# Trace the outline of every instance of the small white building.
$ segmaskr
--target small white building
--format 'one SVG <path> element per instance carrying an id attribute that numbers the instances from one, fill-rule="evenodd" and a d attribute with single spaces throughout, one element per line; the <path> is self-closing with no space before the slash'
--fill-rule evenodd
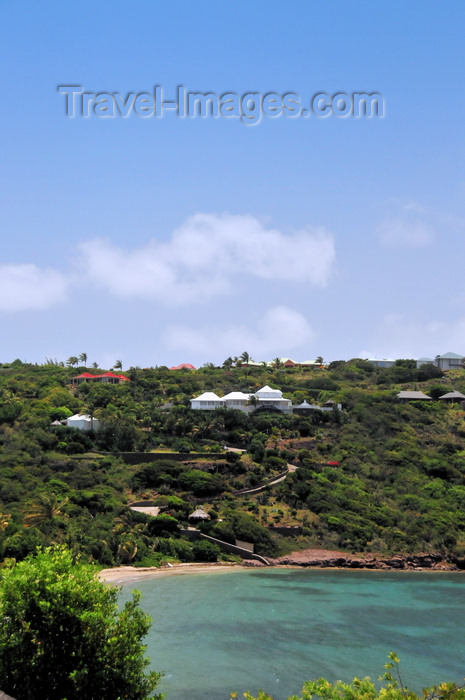
<path id="1" fill-rule="evenodd" d="M 213 392 L 204 392 L 203 394 L 191 400 L 191 408 L 195 410 L 213 410 L 224 407 L 224 403 L 223 399 L 219 397 Z"/>
<path id="2" fill-rule="evenodd" d="M 86 414 L 76 414 L 66 419 L 66 426 L 74 428 L 84 431 L 88 431 L 92 430 L 96 431 L 100 429 L 100 424 L 98 420 Z"/>

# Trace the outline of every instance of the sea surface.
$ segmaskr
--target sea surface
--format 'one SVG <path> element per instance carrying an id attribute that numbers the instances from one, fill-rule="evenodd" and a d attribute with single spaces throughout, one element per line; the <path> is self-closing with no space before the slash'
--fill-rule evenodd
<path id="1" fill-rule="evenodd" d="M 152 616 L 153 624 L 146 641 L 153 668 L 166 673 L 158 688 L 166 694 L 166 700 L 229 700 L 230 692 L 235 690 L 240 698 L 245 690 L 256 693 L 261 687 L 278 700 L 300 692 L 304 681 L 320 677 L 347 681 L 368 675 L 375 681 L 383 672 L 389 650 L 399 653 L 404 684 L 415 691 L 443 681 L 463 682 L 465 671 L 465 574 L 333 571 L 322 570 L 260 569 L 166 576 L 125 584 L 120 593 L 124 601 L 134 587 L 142 592 L 141 607 Z"/>

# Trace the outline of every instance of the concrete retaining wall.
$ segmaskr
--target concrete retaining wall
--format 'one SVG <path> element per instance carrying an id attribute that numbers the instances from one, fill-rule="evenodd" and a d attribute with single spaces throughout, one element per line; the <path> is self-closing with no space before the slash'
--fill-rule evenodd
<path id="1" fill-rule="evenodd" d="M 237 546 L 227 542 L 225 542 L 209 536 L 197 530 L 189 530 L 181 530 L 183 535 L 192 539 L 205 539 L 219 546 L 223 551 L 241 556 L 242 558 L 256 560 L 268 566 L 270 565 L 266 559 L 260 555 L 251 552 L 246 549 Z"/>
<path id="2" fill-rule="evenodd" d="M 117 455 L 127 463 L 131 465 L 154 462 L 163 460 L 174 461 L 188 461 L 200 459 L 213 460 L 224 460 L 227 453 L 183 453 L 175 452 L 171 453 L 161 452 L 121 452 Z"/>

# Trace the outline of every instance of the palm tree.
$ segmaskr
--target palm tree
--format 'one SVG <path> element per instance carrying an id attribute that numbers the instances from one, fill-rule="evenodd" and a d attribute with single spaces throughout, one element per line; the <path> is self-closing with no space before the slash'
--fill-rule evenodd
<path id="1" fill-rule="evenodd" d="M 116 554 L 116 558 L 117 562 L 128 564 L 132 562 L 136 555 L 138 550 L 137 544 L 132 540 L 129 537 L 126 541 L 118 543 Z"/>
<path id="2" fill-rule="evenodd" d="M 81 353 L 79 357 L 79 361 L 83 363 L 84 363 L 84 367 L 86 367 L 87 359 L 88 359 L 88 355 L 85 353 Z"/>
<path id="3" fill-rule="evenodd" d="M 6 529 L 8 527 L 11 516 L 10 514 L 5 514 L 1 512 L 0 513 L 0 533 L 3 533 Z"/>
<path id="4" fill-rule="evenodd" d="M 122 362 L 121 360 L 117 360 L 114 365 L 114 369 L 122 370 L 123 368 Z"/>
<path id="5" fill-rule="evenodd" d="M 74 356 L 70 356 L 66 362 L 67 365 L 70 366 L 77 366 L 79 361 L 78 357 Z"/>
<path id="6" fill-rule="evenodd" d="M 45 523 L 50 523 L 58 517 L 58 516 L 63 515 L 62 508 L 68 503 L 69 499 L 65 498 L 60 501 L 54 492 L 50 493 L 41 493 L 35 503 L 31 505 L 29 511 L 26 513 L 24 521 L 26 527 L 32 527 L 39 526 Z"/>
<path id="7" fill-rule="evenodd" d="M 324 360 L 322 356 L 318 356 L 315 361 L 318 364 L 322 365 L 324 362 Z"/>
<path id="8" fill-rule="evenodd" d="M 97 369 L 99 367 L 98 363 L 94 361 L 92 364 L 92 368 Z"/>
<path id="9" fill-rule="evenodd" d="M 244 351 L 241 355 L 240 358 L 241 362 L 245 364 L 252 360 L 248 352 Z"/>
<path id="10" fill-rule="evenodd" d="M 259 403 L 259 401 L 257 397 L 253 394 L 251 394 L 248 399 L 247 404 L 254 407 L 255 409 Z"/>
<path id="11" fill-rule="evenodd" d="M 275 369 L 278 369 L 282 367 L 282 363 L 280 358 L 278 357 L 277 357 L 272 361 L 272 365 L 273 364 Z"/>
<path id="12" fill-rule="evenodd" d="M 102 409 L 95 409 L 95 403 L 88 399 L 85 406 L 81 411 L 81 413 L 89 415 L 91 420 L 91 430 L 94 430 L 94 419 L 95 417 L 98 421 L 98 417 L 102 415 Z M 96 415 L 97 412 L 97 417 Z"/>

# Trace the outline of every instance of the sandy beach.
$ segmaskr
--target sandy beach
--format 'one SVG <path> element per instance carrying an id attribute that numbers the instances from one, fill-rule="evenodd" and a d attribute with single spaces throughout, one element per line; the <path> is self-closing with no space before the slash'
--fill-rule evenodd
<path id="1" fill-rule="evenodd" d="M 127 566 L 115 567 L 101 570 L 98 575 L 100 580 L 117 585 L 152 577 L 200 573 L 214 573 L 238 570 L 244 568 L 241 564 L 219 563 L 179 563 L 171 566 L 155 567 L 139 567 Z"/>
<path id="2" fill-rule="evenodd" d="M 268 561 L 273 568 L 282 568 L 366 571 L 398 571 L 441 572 L 450 573 L 454 572 L 465 573 L 465 568 L 463 560 L 450 561 L 440 553 L 397 554 L 391 556 L 369 553 L 357 555 L 339 551 L 320 549 L 305 549 L 275 559 L 269 558 Z M 244 560 L 243 563 L 179 563 L 161 567 L 143 567 L 123 566 L 106 569 L 99 572 L 100 580 L 117 585 L 150 577 L 185 574 L 204 573 L 214 573 L 263 567 L 262 563 Z"/>

